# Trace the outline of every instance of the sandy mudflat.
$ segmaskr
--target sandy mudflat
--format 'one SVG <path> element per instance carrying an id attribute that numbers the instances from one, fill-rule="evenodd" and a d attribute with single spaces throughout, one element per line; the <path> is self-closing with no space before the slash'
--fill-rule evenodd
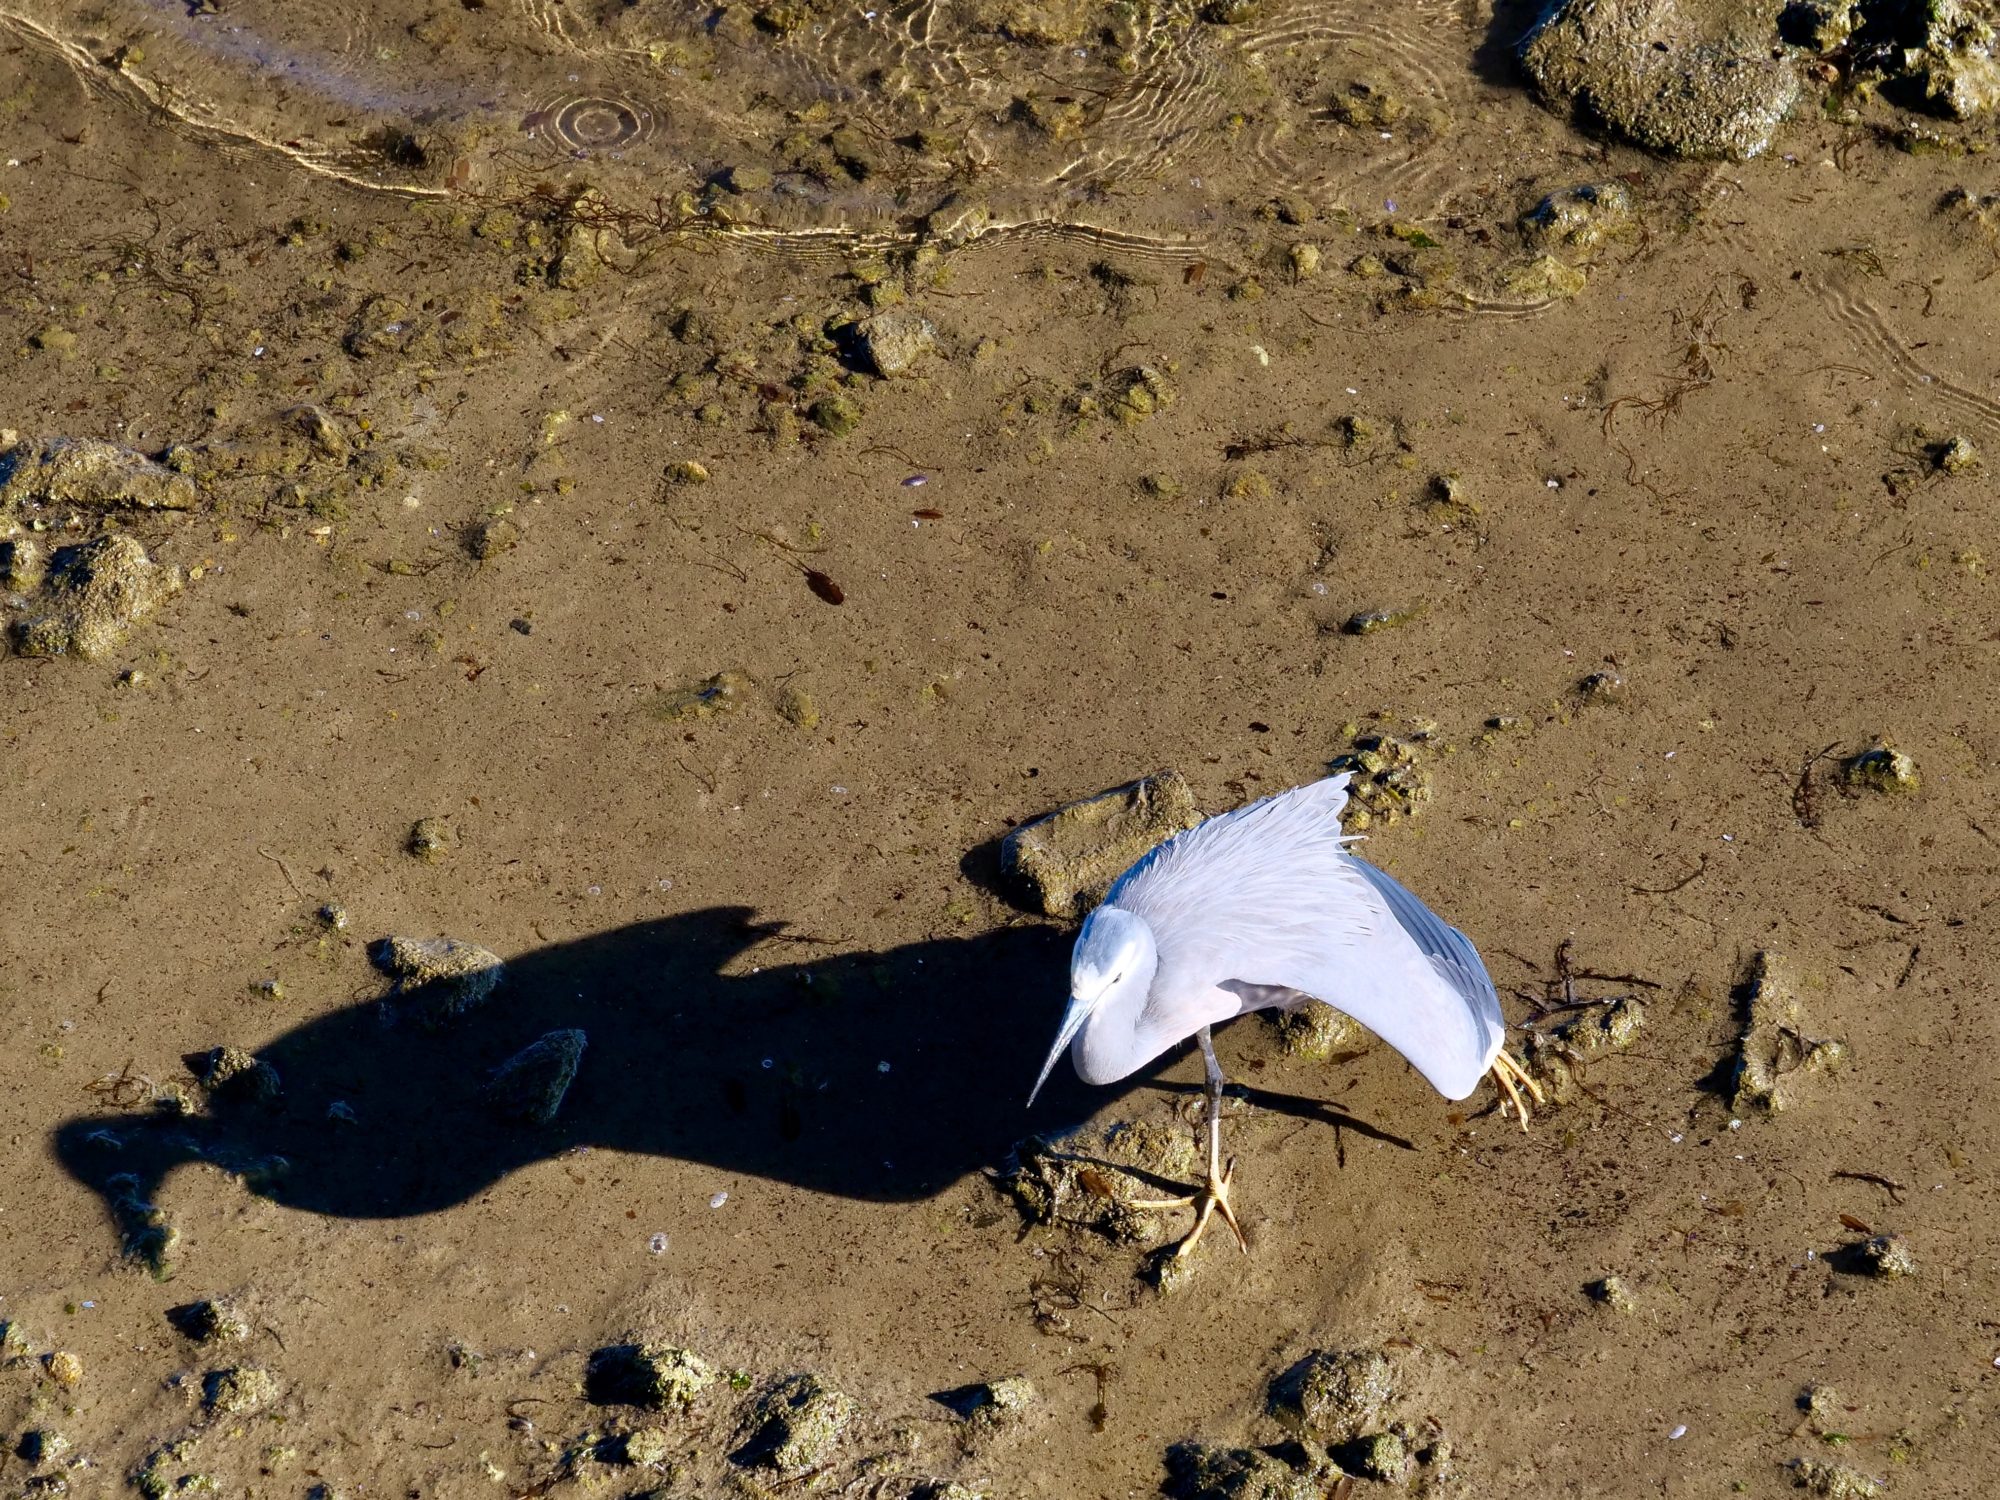
<path id="1" fill-rule="evenodd" d="M 1994 1463 L 2000 1276 L 1993 1251 L 2000 853 L 1993 465 L 2000 461 L 1993 127 L 1863 95 L 1798 51 L 1801 103 L 1751 161 L 1673 161 L 1577 128 L 1536 102 L 1510 59 L 1522 16 L 1438 5 L 910 14 L 730 7 L 709 27 L 649 5 L 265 6 L 44 6 L 1 17 L 6 603 L 0 674 L 0 1038 L 1 1494 L 443 1495 L 1390 1495 L 1396 1481 L 1338 1479 L 1269 1412 L 1271 1383 L 1316 1349 L 1384 1355 L 1391 1392 L 1362 1425 L 1404 1440 L 1412 1492 L 1462 1497 L 1983 1493 Z M 1321 775 L 1360 742 L 1387 780 L 1364 850 L 1472 936 L 1559 1102 L 1522 1134 L 1488 1089 L 1452 1105 L 1379 1043 L 1303 1058 L 1255 1019 L 1220 1036 L 1248 1255 L 1217 1233 L 1171 1295 L 1139 1274 L 1184 1218 L 1138 1219 L 1128 1240 L 1028 1216 L 1002 1179 L 1032 1133 L 1101 1163 L 1058 1217 L 1099 1223 L 1127 1164 L 1171 1171 L 1197 1117 L 1200 1058 L 1180 1052 L 1121 1088 L 1026 1094 L 1062 1009 L 1071 926 L 1025 911 L 997 879 L 996 841 L 1068 800 L 1171 766 L 1210 813 Z M 370 957 L 390 937 L 459 939 L 506 963 L 490 995 L 395 983 Z M 595 1350 L 690 1351 L 712 1377 L 685 1403 L 620 1384 Z M 1843 769 L 1875 745 L 1907 755 L 1920 785 L 1898 792 Z M 936 1395 L 1020 1375 L 1034 1394 L 966 1416 Z M 1750 1020 L 1781 1107 L 1738 1096 Z M 55 494 L 56 438 L 110 442 Z M 1188 1477 L 1184 1441 L 1255 1453 Z"/>

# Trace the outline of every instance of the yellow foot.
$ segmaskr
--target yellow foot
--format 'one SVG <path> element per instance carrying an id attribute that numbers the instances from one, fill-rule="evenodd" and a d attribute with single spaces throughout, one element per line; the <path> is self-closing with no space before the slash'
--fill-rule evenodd
<path id="1" fill-rule="evenodd" d="M 1531 1113 L 1516 1084 L 1524 1085 L 1537 1104 L 1547 1104 L 1546 1096 L 1540 1084 L 1514 1059 L 1503 1050 L 1496 1054 L 1491 1070 L 1494 1079 L 1510 1100 L 1525 1132 Z"/>
<path id="2" fill-rule="evenodd" d="M 1213 1217 L 1219 1215 L 1232 1231 L 1241 1250 L 1248 1252 L 1247 1239 L 1229 1203 L 1228 1193 L 1234 1170 L 1233 1157 L 1218 1175 L 1211 1167 L 1208 1181 L 1201 1191 L 1185 1196 L 1163 1200 L 1136 1200 L 1129 1203 L 1132 1208 L 1158 1210 L 1194 1206 L 1197 1214 L 1193 1227 L 1171 1252 L 1171 1260 L 1183 1260 L 1190 1255 Z"/>

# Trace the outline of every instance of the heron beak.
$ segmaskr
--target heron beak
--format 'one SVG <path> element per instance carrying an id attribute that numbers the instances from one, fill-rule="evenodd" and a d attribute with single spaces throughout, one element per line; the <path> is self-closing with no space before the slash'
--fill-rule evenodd
<path id="1" fill-rule="evenodd" d="M 1093 1004 L 1072 996 L 1062 1021 L 1057 1038 L 1027 1100 L 1027 1106 L 1031 1107 L 1059 1059 L 1072 1042 L 1092 1012 Z"/>

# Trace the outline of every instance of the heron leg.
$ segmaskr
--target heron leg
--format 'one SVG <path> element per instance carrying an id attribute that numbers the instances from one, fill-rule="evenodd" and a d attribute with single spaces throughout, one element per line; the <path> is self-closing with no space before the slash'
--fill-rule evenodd
<path id="1" fill-rule="evenodd" d="M 1516 1084 L 1523 1085 L 1538 1104 L 1547 1104 L 1546 1094 L 1535 1078 L 1503 1049 L 1496 1054 L 1491 1070 L 1496 1082 L 1512 1103 L 1523 1130 L 1527 1131 L 1530 1111 Z"/>
<path id="2" fill-rule="evenodd" d="M 1225 1080 L 1212 1043 L 1210 1029 L 1204 1026 L 1197 1035 L 1206 1064 L 1206 1128 L 1208 1164 L 1204 1187 L 1193 1194 L 1175 1199 L 1133 1202 L 1131 1207 L 1153 1209 L 1191 1206 L 1196 1208 L 1196 1220 L 1190 1231 L 1172 1251 L 1172 1259 L 1179 1260 L 1189 1256 L 1213 1217 L 1219 1215 L 1232 1231 L 1241 1249 L 1248 1251 L 1247 1239 L 1229 1203 L 1228 1192 L 1234 1169 L 1233 1157 L 1225 1165 L 1220 1152 L 1222 1094 Z"/>

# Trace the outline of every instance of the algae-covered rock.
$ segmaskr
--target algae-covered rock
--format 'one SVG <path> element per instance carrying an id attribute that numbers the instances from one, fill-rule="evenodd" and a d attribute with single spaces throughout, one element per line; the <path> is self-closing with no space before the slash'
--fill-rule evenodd
<path id="1" fill-rule="evenodd" d="M 1417 813 L 1432 797 L 1432 779 L 1422 748 L 1425 739 L 1421 734 L 1406 738 L 1373 731 L 1354 738 L 1351 749 L 1328 762 L 1331 773 L 1349 773 L 1348 800 L 1343 811 L 1343 825 L 1349 832 L 1359 832 L 1379 824 L 1391 824 Z"/>
<path id="2" fill-rule="evenodd" d="M 1919 8 L 1926 24 L 1920 45 L 1906 49 L 1896 61 L 1902 71 L 1922 81 L 1927 99 L 1948 114 L 1963 120 L 1992 112 L 2000 102 L 2000 32 L 1992 6 L 1975 0 L 1923 0 L 1916 8 L 1904 1 L 1903 9 Z M 1864 0 L 1855 8 L 1864 14 L 1884 7 L 1885 0 L 1871 6 Z"/>
<path id="3" fill-rule="evenodd" d="M 1377 131 L 1396 126 L 1411 113 L 1410 102 L 1388 81 L 1378 77 L 1358 77 L 1336 83 L 1328 99 L 1327 112 L 1331 118 L 1350 128 Z"/>
<path id="4" fill-rule="evenodd" d="M 1796 65 L 1774 46 L 1779 0 L 1744 5 L 1737 0 L 1560 0 L 1523 42 L 1522 66 L 1546 102 L 1604 123 L 1639 144 L 1677 157 L 1745 159 L 1763 152 L 1801 95 Z"/>
<path id="5" fill-rule="evenodd" d="M 275 1100 L 281 1092 L 281 1081 L 276 1068 L 247 1051 L 233 1046 L 220 1046 L 201 1053 L 191 1054 L 183 1059 L 211 1099 L 267 1104 Z"/>
<path id="6" fill-rule="evenodd" d="M 1274 1380 L 1267 1397 L 1270 1414 L 1291 1433 L 1329 1446 L 1353 1441 L 1379 1422 L 1392 1394 L 1393 1370 L 1387 1357 L 1373 1350 L 1320 1350 L 1308 1355 Z"/>
<path id="7" fill-rule="evenodd" d="M 774 184 L 774 174 L 766 167 L 754 164 L 735 164 L 724 169 L 717 177 L 719 184 L 734 194 L 745 195 L 769 190 Z"/>
<path id="8" fill-rule="evenodd" d="M 1816 1382 L 1806 1387 L 1799 1398 L 1798 1405 L 1814 1430 L 1823 1434 L 1840 1430 L 1846 1408 L 1845 1401 L 1836 1389 L 1823 1383 Z"/>
<path id="9" fill-rule="evenodd" d="M 54 1463 L 69 1451 L 70 1444 L 67 1438 L 57 1430 L 46 1428 L 32 1428 L 22 1433 L 14 1449 L 16 1455 L 33 1469 Z"/>
<path id="10" fill-rule="evenodd" d="M 166 1316 L 171 1325 L 185 1337 L 198 1344 L 212 1344 L 242 1341 L 248 1337 L 250 1331 L 248 1323 L 227 1300 L 203 1299 L 168 1309 Z"/>
<path id="11" fill-rule="evenodd" d="M 930 321 L 911 309 L 895 309 L 874 315 L 860 325 L 860 346 L 874 372 L 886 378 L 907 374 L 922 357 L 936 349 L 936 329 Z"/>
<path id="12" fill-rule="evenodd" d="M 1310 1470 L 1295 1469 L 1284 1461 L 1258 1449 L 1211 1446 L 1195 1442 L 1180 1442 L 1169 1448 L 1165 1456 L 1167 1478 L 1161 1491 L 1172 1500 L 1319 1500 L 1327 1493 L 1322 1476 Z"/>
<path id="13" fill-rule="evenodd" d="M 1612 1311 L 1627 1314 L 1637 1311 L 1638 1302 L 1627 1284 L 1615 1274 L 1605 1276 L 1586 1285 L 1585 1291 L 1592 1301 Z"/>
<path id="14" fill-rule="evenodd" d="M 939 1394 L 933 1398 L 953 1411 L 973 1427 L 990 1428 L 1007 1423 L 1031 1406 L 1036 1398 L 1035 1386 L 1026 1376 L 1012 1376 L 962 1387 Z"/>
<path id="15" fill-rule="evenodd" d="M 780 716 L 798 728 L 809 731 L 817 728 L 821 720 L 820 710 L 811 695 L 794 685 L 787 685 L 779 696 L 777 705 Z"/>
<path id="16" fill-rule="evenodd" d="M 673 1450 L 673 1442 L 668 1432 L 658 1427 L 644 1427 L 625 1434 L 619 1447 L 618 1455 L 622 1462 L 632 1466 L 651 1467 L 664 1464 Z"/>
<path id="17" fill-rule="evenodd" d="M 1381 605 L 1364 608 L 1356 611 L 1343 622 L 1341 628 L 1343 633 L 1356 636 L 1365 636 L 1396 628 L 1420 617 L 1423 611 L 1420 606 Z"/>
<path id="18" fill-rule="evenodd" d="M 1900 1234 L 1886 1233 L 1873 1236 L 1864 1242 L 1860 1248 L 1861 1256 L 1872 1275 L 1886 1279 L 1894 1279 L 1915 1276 L 1919 1265 L 1906 1238 Z"/>
<path id="19" fill-rule="evenodd" d="M 1523 1050 L 1530 1075 L 1541 1084 L 1550 1102 L 1561 1103 L 1578 1093 L 1578 1082 L 1588 1061 L 1597 1054 L 1622 1050 L 1631 1044 L 1647 1021 L 1645 1008 L 1636 997 L 1628 995 L 1582 1012 L 1557 1025 L 1529 1033 Z"/>
<path id="20" fill-rule="evenodd" d="M 544 1126 L 554 1119 L 573 1081 L 586 1045 L 586 1035 L 581 1029 L 566 1029 L 549 1032 L 500 1065 L 485 1089 L 486 1100 L 500 1117 Z"/>
<path id="21" fill-rule="evenodd" d="M 730 1458 L 744 1466 L 770 1467 L 789 1474 L 815 1467 L 825 1460 L 859 1410 L 859 1403 L 810 1374 L 797 1374 L 782 1381 L 759 1400 L 752 1415 L 748 1437 Z"/>
<path id="22" fill-rule="evenodd" d="M 1170 1124 L 1139 1121 L 1112 1123 L 1094 1140 L 1073 1139 L 1059 1144 L 1037 1135 L 1016 1144 L 1004 1183 L 1028 1224 L 1058 1225 L 1097 1234 L 1116 1244 L 1135 1244 L 1149 1237 L 1157 1211 L 1134 1207 L 1130 1199 L 1174 1196 L 1158 1190 L 1161 1183 L 1185 1180 L 1198 1166 L 1193 1134 Z"/>
<path id="23" fill-rule="evenodd" d="M 435 1027 L 480 1005 L 492 995 L 504 976 L 505 967 L 498 955 L 476 945 L 447 937 L 424 939 L 391 936 L 373 945 L 370 956 L 375 965 L 396 980 L 390 997 L 403 1003 L 398 1007 L 427 1027 Z"/>
<path id="24" fill-rule="evenodd" d="M 1408 1443 L 1398 1431 L 1389 1430 L 1360 1437 L 1338 1446 L 1332 1455 L 1336 1463 L 1345 1471 L 1376 1482 L 1400 1484 L 1408 1477 L 1413 1462 Z"/>
<path id="25" fill-rule="evenodd" d="M 98 657 L 122 643 L 134 625 L 182 588 L 181 569 L 153 563 L 140 541 L 124 534 L 112 534 L 56 551 L 33 607 L 40 609 L 15 625 L 16 649 L 28 656 L 59 656 L 73 653 L 86 658 Z"/>
<path id="26" fill-rule="evenodd" d="M 862 414 L 858 406 L 848 397 L 837 393 L 821 397 L 811 405 L 807 413 L 809 420 L 833 437 L 846 436 L 859 426 Z"/>
<path id="27" fill-rule="evenodd" d="M 1527 248 L 1538 254 L 1558 254 L 1585 260 L 1608 244 L 1637 237 L 1636 205 L 1630 187 L 1619 181 L 1580 185 L 1547 195 L 1520 219 L 1520 229 Z"/>
<path id="28" fill-rule="evenodd" d="M 754 684 L 747 675 L 739 671 L 723 671 L 690 686 L 661 693 L 648 708 L 650 715 L 669 723 L 692 722 L 735 711 L 749 700 Z"/>
<path id="29" fill-rule="evenodd" d="M 260 1367 L 237 1367 L 207 1372 L 203 1379 L 202 1396 L 204 1409 L 212 1414 L 243 1415 L 252 1413 L 274 1404 L 282 1393 L 281 1383 L 273 1373 Z"/>
<path id="30" fill-rule="evenodd" d="M 34 504 L 71 506 L 91 510 L 122 509 L 187 511 L 195 506 L 197 498 L 194 481 L 129 448 L 99 440 L 53 437 L 17 442 L 0 455 L 0 515 Z"/>
<path id="31" fill-rule="evenodd" d="M 1607 668 L 1591 672 L 1579 680 L 1577 687 L 1577 698 L 1583 704 L 1596 704 L 1620 701 L 1626 694 L 1626 681 L 1622 673 L 1614 669 Z"/>
<path id="32" fill-rule="evenodd" d="M 81 1357 L 73 1352 L 58 1350 L 44 1356 L 43 1363 L 46 1374 L 57 1387 L 66 1391 L 73 1391 L 81 1385 L 84 1377 L 84 1366 Z"/>
<path id="33" fill-rule="evenodd" d="M 353 456 L 354 445 L 338 418 L 317 404 L 287 408 L 255 420 L 218 437 L 172 446 L 165 455 L 165 465 L 176 473 L 206 483 L 233 477 L 293 477 L 314 466 L 344 467 Z"/>
<path id="34" fill-rule="evenodd" d="M 1783 956 L 1767 950 L 1756 954 L 1740 994 L 1742 1028 L 1730 1106 L 1740 1114 L 1754 1109 L 1777 1114 L 1792 1102 L 1799 1078 L 1835 1071 L 1847 1061 L 1847 1049 L 1840 1041 L 1810 1038 L 1803 1030 L 1804 1013 L 1795 974 Z"/>
<path id="35" fill-rule="evenodd" d="M 405 847 L 409 855 L 426 863 L 438 863 L 449 857 L 458 847 L 458 834 L 444 818 L 427 817 L 414 822 L 406 838 Z"/>
<path id="36" fill-rule="evenodd" d="M 1581 294 L 1587 284 L 1588 276 L 1585 270 L 1553 255 L 1542 255 L 1504 270 L 1498 279 L 1499 289 L 1509 297 L 1534 301 L 1572 300 Z"/>
<path id="37" fill-rule="evenodd" d="M 1848 790 L 1877 792 L 1892 795 L 1908 795 L 1920 790 L 1921 779 L 1915 762 L 1909 755 L 1884 744 L 1876 744 L 1841 762 L 1836 773 L 1840 784 Z"/>
<path id="38" fill-rule="evenodd" d="M 1799 1459 L 1792 1462 L 1791 1469 L 1795 1485 L 1824 1500 L 1862 1500 L 1882 1494 L 1885 1489 L 1884 1483 L 1846 1465 L 1815 1459 Z"/>
<path id="39" fill-rule="evenodd" d="M 591 1354 L 585 1372 L 585 1395 L 592 1402 L 605 1405 L 631 1405 L 653 1410 L 665 1410 L 689 1404 L 717 1378 L 713 1369 L 697 1355 L 680 1347 L 649 1343 L 630 1343 L 600 1348 Z"/>
<path id="40" fill-rule="evenodd" d="M 465 534 L 466 549 L 476 560 L 487 561 L 500 556 L 516 547 L 522 538 L 522 530 L 517 523 L 506 517 L 492 517 L 474 524 Z"/>
<path id="41" fill-rule="evenodd" d="M 1192 829 L 1200 822 L 1191 788 L 1180 774 L 1169 769 L 1072 803 L 1012 831 L 1003 841 L 1000 860 L 1008 877 L 1022 885 L 1038 908 L 1050 916 L 1078 918 L 1102 900 L 1111 883 L 1142 856 L 1172 835 Z"/>
<path id="42" fill-rule="evenodd" d="M 1310 999 L 1288 1010 L 1266 1009 L 1259 1012 L 1266 1024 L 1275 1034 L 1281 1050 L 1288 1055 L 1314 1061 L 1328 1061 L 1340 1054 L 1364 1048 L 1369 1044 L 1365 1030 L 1348 1016 L 1331 1006 L 1317 1000 Z"/>
<path id="43" fill-rule="evenodd" d="M 1946 475 L 1957 476 L 1981 468 L 1983 460 L 1980 451 L 1972 440 L 1961 434 L 1936 441 L 1928 446 L 1927 455 L 1935 468 Z"/>
<path id="44" fill-rule="evenodd" d="M 38 539 L 23 536 L 0 542 L 0 587 L 24 593 L 38 588 L 46 578 L 48 563 L 46 550 Z"/>

